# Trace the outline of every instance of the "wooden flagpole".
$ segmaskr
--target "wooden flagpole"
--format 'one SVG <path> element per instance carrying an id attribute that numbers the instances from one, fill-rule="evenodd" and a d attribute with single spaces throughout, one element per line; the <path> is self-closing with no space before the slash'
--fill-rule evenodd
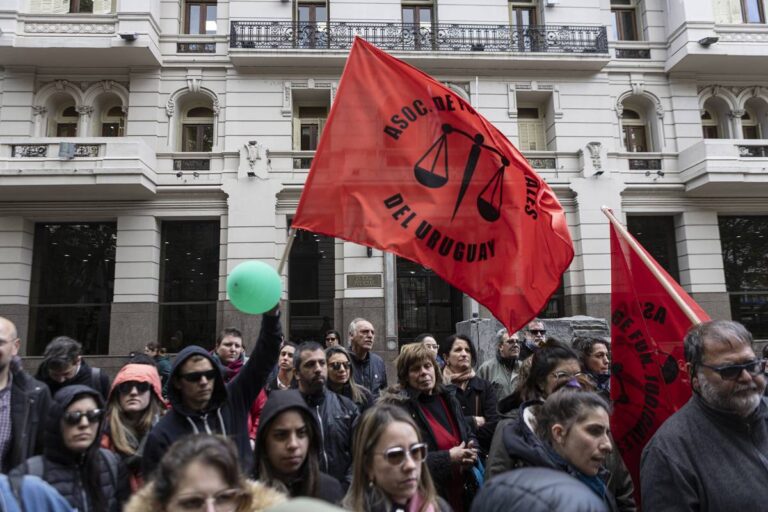
<path id="1" fill-rule="evenodd" d="M 617 231 L 639 257 L 664 288 L 668 292 L 675 302 L 694 325 L 702 323 L 702 321 L 690 307 L 682 298 L 662 274 L 650 258 L 642 249 L 638 242 L 631 236 L 623 225 L 618 220 L 608 206 L 602 206 L 601 210 L 606 215 Z"/>
<path id="2" fill-rule="evenodd" d="M 277 274 L 281 276 L 291 250 L 295 237 L 296 232 L 296 228 L 291 227 L 289 231 L 288 236 L 287 242 L 282 256 L 277 269 Z"/>

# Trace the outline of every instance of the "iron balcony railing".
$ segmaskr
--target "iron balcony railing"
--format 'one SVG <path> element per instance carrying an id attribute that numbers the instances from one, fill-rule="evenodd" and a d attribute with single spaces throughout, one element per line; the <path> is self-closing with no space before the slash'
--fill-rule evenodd
<path id="1" fill-rule="evenodd" d="M 349 49 L 357 35 L 380 48 L 392 51 L 476 51 L 499 52 L 585 53 L 608 54 L 606 26 L 550 25 L 524 26 L 466 24 L 441 24 L 419 25 L 396 23 L 331 22 L 327 23 L 302 23 L 287 21 L 231 21 L 230 48 L 259 49 Z"/>

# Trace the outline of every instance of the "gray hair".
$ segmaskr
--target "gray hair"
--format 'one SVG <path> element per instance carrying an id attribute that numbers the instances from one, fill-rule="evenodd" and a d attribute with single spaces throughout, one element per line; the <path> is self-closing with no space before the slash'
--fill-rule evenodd
<path id="1" fill-rule="evenodd" d="M 495 340 L 497 345 L 501 345 L 505 337 L 508 336 L 508 329 L 504 328 L 500 328 L 495 335 Z"/>
<path id="2" fill-rule="evenodd" d="M 348 332 L 349 336 L 351 337 L 355 335 L 357 330 L 357 324 L 362 321 L 368 321 L 364 318 L 359 317 L 354 319 L 353 319 L 349 325 Z"/>
<path id="3" fill-rule="evenodd" d="M 752 334 L 739 322 L 724 320 L 714 320 L 705 322 L 690 328 L 684 339 L 684 350 L 686 362 L 690 363 L 694 371 L 702 361 L 704 356 L 704 339 L 720 344 L 727 344 L 732 347 L 736 344 L 747 345 L 752 346 L 753 342 Z"/>

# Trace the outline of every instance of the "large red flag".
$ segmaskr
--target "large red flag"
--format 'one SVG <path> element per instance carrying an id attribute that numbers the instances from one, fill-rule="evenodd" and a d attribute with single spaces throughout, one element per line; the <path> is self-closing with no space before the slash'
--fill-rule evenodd
<path id="1" fill-rule="evenodd" d="M 709 320 L 708 315 L 617 221 L 610 212 L 606 211 L 611 223 L 611 317 L 612 355 L 611 395 L 614 403 L 611 426 L 616 444 L 633 478 L 638 496 L 640 456 L 645 445 L 665 420 L 688 401 L 691 395 L 690 380 L 685 370 L 683 339 L 688 329 L 694 324 Z"/>
<path id="2" fill-rule="evenodd" d="M 349 240 L 399 255 L 433 269 L 438 275 L 488 308 L 508 329 L 517 329 L 541 311 L 558 286 L 562 275 L 573 259 L 573 249 L 563 210 L 553 192 L 505 137 L 454 91 L 422 72 L 357 38 L 351 51 L 292 226 Z"/>

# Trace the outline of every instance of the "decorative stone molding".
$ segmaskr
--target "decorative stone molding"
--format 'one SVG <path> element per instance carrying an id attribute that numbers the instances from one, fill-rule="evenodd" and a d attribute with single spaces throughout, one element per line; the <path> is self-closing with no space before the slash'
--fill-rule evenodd
<path id="1" fill-rule="evenodd" d="M 46 106 L 36 105 L 32 106 L 33 114 L 36 116 L 42 116 L 46 115 L 48 110 Z"/>
<path id="2" fill-rule="evenodd" d="M 77 106 L 75 110 L 81 115 L 85 115 L 89 116 L 93 113 L 94 109 L 94 107 L 87 105 L 79 105 L 81 106 Z"/>
<path id="3" fill-rule="evenodd" d="M 167 102 L 165 108 L 167 116 L 168 118 L 173 117 L 175 110 L 175 102 L 172 97 L 170 97 Z"/>
<path id="4" fill-rule="evenodd" d="M 601 146 L 601 142 L 589 142 L 586 146 L 590 154 L 594 170 L 601 170 L 602 168 L 600 154 Z"/>
<path id="5" fill-rule="evenodd" d="M 727 32 L 717 31 L 721 42 L 752 42 L 763 43 L 768 42 L 768 33 L 762 32 L 763 33 L 735 32 Z"/>
<path id="6" fill-rule="evenodd" d="M 733 119 L 740 119 L 744 116 L 745 112 L 745 110 L 741 109 L 735 109 L 731 111 L 727 114 Z"/>
<path id="7" fill-rule="evenodd" d="M 81 23 L 25 23 L 23 32 L 30 33 L 73 34 L 115 34 L 115 24 Z"/>
<path id="8" fill-rule="evenodd" d="M 283 100 L 282 104 L 281 113 L 283 117 L 292 117 L 292 89 L 290 81 L 284 81 L 282 89 L 283 89 Z"/>
<path id="9" fill-rule="evenodd" d="M 215 115 L 219 116 L 220 112 L 220 105 L 218 97 L 214 97 L 213 100 L 212 105 L 212 109 Z"/>

